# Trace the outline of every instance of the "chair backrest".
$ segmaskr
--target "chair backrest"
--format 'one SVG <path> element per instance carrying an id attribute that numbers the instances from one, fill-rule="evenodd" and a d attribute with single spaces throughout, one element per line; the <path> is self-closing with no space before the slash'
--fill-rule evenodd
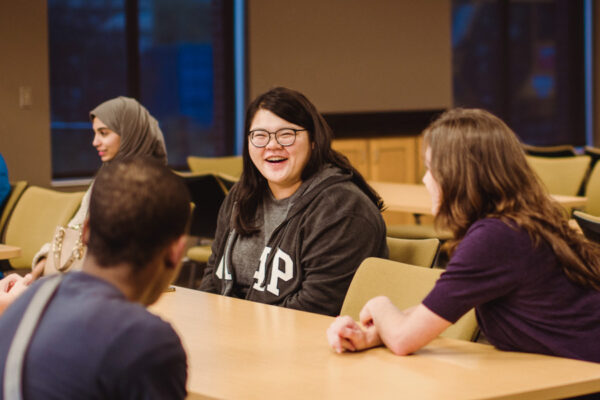
<path id="1" fill-rule="evenodd" d="M 241 156 L 209 157 L 188 156 L 187 161 L 191 172 L 202 174 L 213 174 L 218 176 L 223 175 L 224 177 L 234 181 L 238 180 L 242 173 L 243 169 L 243 162 Z"/>
<path id="2" fill-rule="evenodd" d="M 583 212 L 578 210 L 573 212 L 573 217 L 581 229 L 585 237 L 594 242 L 600 243 L 600 218 Z"/>
<path id="3" fill-rule="evenodd" d="M 575 149 L 572 145 L 543 146 L 537 146 L 522 144 L 522 146 L 526 154 L 533 156 L 544 157 L 573 157 L 577 155 Z"/>
<path id="4" fill-rule="evenodd" d="M 432 268 L 440 246 L 440 240 L 436 238 L 424 239 L 406 239 L 390 237 L 386 238 L 389 251 L 389 258 L 390 260 L 423 267 L 428 268 Z"/>
<path id="5" fill-rule="evenodd" d="M 589 146 L 585 146 L 584 149 L 584 154 L 590 156 L 591 158 L 591 168 L 593 168 L 596 164 L 599 159 L 600 161 L 600 148 L 596 147 Z"/>
<path id="6" fill-rule="evenodd" d="M 80 205 L 84 192 L 66 193 L 34 186 L 31 186 L 25 190 L 15 206 L 6 226 L 5 237 L 6 243 L 12 245 L 20 247 L 22 252 L 21 257 L 11 259 L 10 263 L 13 268 L 30 268 L 33 257 L 43 244 L 49 242 L 53 237 L 57 225 L 66 225 L 75 213 Z"/>
<path id="7" fill-rule="evenodd" d="M 213 174 L 193 174 L 189 175 L 181 175 L 190 193 L 191 199 L 195 206 L 193 210 L 190 231 L 190 235 L 208 238 L 214 238 L 217 222 L 217 218 L 220 207 L 227 193 L 226 189 Z"/>
<path id="8" fill-rule="evenodd" d="M 25 190 L 28 184 L 27 181 L 18 181 L 11 184 L 11 191 L 9 196 L 5 203 L 0 216 L 0 242 L 4 242 L 4 230 L 7 222 L 17 202 Z"/>
<path id="9" fill-rule="evenodd" d="M 420 304 L 433 287 L 443 270 L 431 268 L 425 268 L 377 258 L 367 258 L 360 265 L 352 281 L 345 298 L 340 315 L 350 315 L 353 319 L 358 319 L 360 311 L 367 301 L 372 298 L 381 295 L 388 296 L 397 308 L 404 309 Z M 466 340 L 474 340 L 478 330 L 474 309 L 470 311 L 440 335 L 444 337 Z"/>
<path id="10" fill-rule="evenodd" d="M 545 186 L 550 194 L 555 194 L 573 196 L 577 195 L 579 189 L 583 181 L 590 162 L 590 156 L 584 156 L 551 158 L 526 156 L 528 162 L 541 181 Z"/>
<path id="11" fill-rule="evenodd" d="M 585 194 L 587 198 L 587 202 L 585 208 L 586 213 L 597 216 L 600 216 L 600 163 L 597 163 L 593 168 L 586 183 Z"/>

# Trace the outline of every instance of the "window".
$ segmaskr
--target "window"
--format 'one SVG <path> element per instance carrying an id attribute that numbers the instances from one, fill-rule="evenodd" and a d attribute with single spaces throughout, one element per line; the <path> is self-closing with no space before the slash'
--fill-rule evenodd
<path id="1" fill-rule="evenodd" d="M 232 154 L 234 150 L 233 122 L 233 7 L 226 1 L 193 0 L 48 0 L 49 28 L 52 158 L 53 178 L 92 176 L 100 166 L 100 162 L 91 144 L 93 138 L 88 112 L 101 102 L 120 95 L 137 98 L 157 119 L 165 136 L 170 166 L 177 169 L 185 169 L 187 155 L 215 156 Z"/>
<path id="2" fill-rule="evenodd" d="M 484 108 L 503 118 L 525 143 L 537 145 L 552 145 L 569 143 L 575 145 L 584 145 L 586 138 L 585 105 L 583 1 L 563 0 L 479 1 L 453 0 L 452 31 L 454 101 L 456 106 Z"/>

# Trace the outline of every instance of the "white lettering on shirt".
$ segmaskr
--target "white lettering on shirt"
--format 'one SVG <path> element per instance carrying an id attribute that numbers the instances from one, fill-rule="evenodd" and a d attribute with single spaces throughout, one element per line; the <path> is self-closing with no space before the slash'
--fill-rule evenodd
<path id="1" fill-rule="evenodd" d="M 225 257 L 224 255 L 221 259 L 216 272 L 216 275 L 219 279 L 232 280 L 232 277 L 226 266 L 224 261 Z M 223 278 L 223 274 L 225 274 L 225 278 Z"/>
<path id="2" fill-rule="evenodd" d="M 261 255 L 260 260 L 259 269 L 254 273 L 254 277 L 256 281 L 253 286 L 254 290 L 264 291 L 265 289 L 264 285 L 266 269 L 266 262 L 267 258 L 271 251 L 271 247 L 265 246 Z"/>
<path id="3" fill-rule="evenodd" d="M 279 295 L 278 282 L 280 279 L 284 281 L 289 281 L 293 276 L 293 262 L 290 256 L 288 255 L 279 248 L 273 259 L 271 277 L 269 284 L 267 286 L 267 290 L 277 296 Z M 283 261 L 283 265 L 284 269 L 280 270 L 281 261 Z"/>

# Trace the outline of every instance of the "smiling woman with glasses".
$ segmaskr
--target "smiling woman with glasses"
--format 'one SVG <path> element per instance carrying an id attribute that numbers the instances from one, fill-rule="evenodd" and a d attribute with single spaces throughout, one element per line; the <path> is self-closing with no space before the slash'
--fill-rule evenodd
<path id="1" fill-rule="evenodd" d="M 220 210 L 216 236 L 200 290 L 328 315 L 338 315 L 350 282 L 361 261 L 368 257 L 387 257 L 388 253 L 385 237 L 385 226 L 380 212 L 383 206 L 381 199 L 342 155 L 331 148 L 332 131 L 311 102 L 299 92 L 279 87 L 260 95 L 248 107 L 245 126 L 247 134 L 243 155 L 244 170 L 240 180 L 226 198 Z"/>

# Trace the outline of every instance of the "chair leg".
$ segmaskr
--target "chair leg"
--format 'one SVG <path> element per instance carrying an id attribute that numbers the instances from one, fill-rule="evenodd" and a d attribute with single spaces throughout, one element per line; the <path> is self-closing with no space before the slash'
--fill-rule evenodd
<path id="1" fill-rule="evenodd" d="M 187 288 L 194 288 L 195 284 L 197 265 L 197 263 L 188 259 L 188 260 L 190 267 L 188 282 Z"/>

